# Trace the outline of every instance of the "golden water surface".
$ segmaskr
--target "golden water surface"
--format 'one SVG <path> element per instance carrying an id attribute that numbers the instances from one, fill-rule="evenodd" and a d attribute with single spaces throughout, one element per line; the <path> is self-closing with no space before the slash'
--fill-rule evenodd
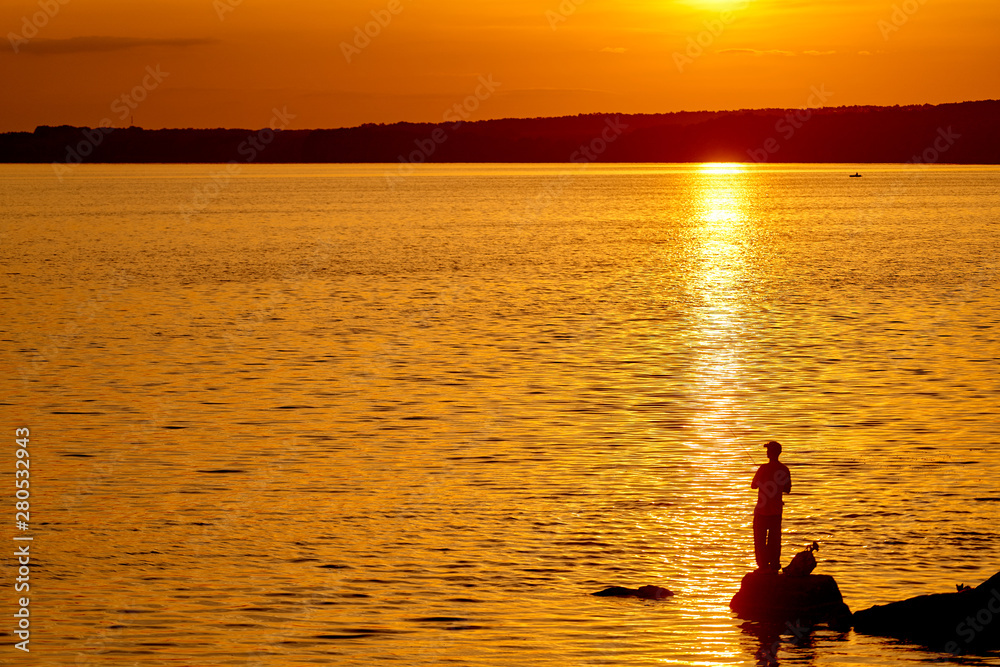
<path id="1" fill-rule="evenodd" d="M 727 608 L 743 574 L 753 567 L 750 480 L 768 439 L 782 441 L 794 488 L 784 511 L 784 561 L 814 539 L 820 542 L 818 573 L 834 574 L 851 610 L 982 581 L 1000 569 L 1000 297 L 1000 168 L 868 166 L 853 180 L 854 166 L 640 165 L 425 165 L 399 180 L 396 165 L 247 166 L 227 176 L 219 165 L 79 166 L 60 183 L 49 166 L 0 166 L 0 361 L 5 387 L 0 404 L 8 461 L 0 464 L 10 517 L 0 537 L 13 544 L 14 428 L 31 428 L 31 654 L 0 646 L 0 663 L 29 665 L 754 665 L 914 665 L 945 658 L 968 664 L 998 664 L 997 656 L 951 657 L 886 639 L 820 629 L 801 637 L 741 623 Z M 661 602 L 591 597 L 601 587 L 668 586 L 677 596 Z M 13 547 L 5 548 L 0 637 L 13 644 Z"/>

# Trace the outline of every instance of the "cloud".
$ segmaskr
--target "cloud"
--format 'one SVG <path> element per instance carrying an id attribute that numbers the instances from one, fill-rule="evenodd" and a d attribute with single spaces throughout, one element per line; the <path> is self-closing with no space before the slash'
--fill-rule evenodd
<path id="1" fill-rule="evenodd" d="M 873 55 L 868 51 L 860 51 L 859 50 L 858 55 L 864 56 L 868 56 Z"/>
<path id="2" fill-rule="evenodd" d="M 626 52 L 626 49 L 623 47 L 605 47 L 601 49 L 601 52 L 621 54 Z"/>
<path id="3" fill-rule="evenodd" d="M 801 56 L 824 56 L 833 55 L 837 53 L 836 51 L 824 51 L 808 50 L 798 53 L 790 51 L 774 49 L 768 50 L 760 50 L 748 48 L 731 48 L 718 51 L 717 53 L 727 55 L 751 55 L 756 57 L 767 56 L 775 56 L 788 57 Z"/>
<path id="4" fill-rule="evenodd" d="M 17 51 L 39 55 L 55 55 L 115 51 L 150 46 L 177 47 L 181 48 L 215 43 L 220 40 L 201 38 L 185 38 L 163 39 L 97 36 L 84 36 L 62 39 L 37 38 L 17 43 Z M 3 40 L 0 44 L 0 52 L 14 52 L 14 45 L 8 40 Z"/>
<path id="5" fill-rule="evenodd" d="M 756 56 L 763 56 L 767 55 L 778 56 L 794 56 L 795 52 L 774 49 L 770 50 L 759 50 L 747 48 L 733 48 L 718 51 L 719 54 L 751 55 Z"/>

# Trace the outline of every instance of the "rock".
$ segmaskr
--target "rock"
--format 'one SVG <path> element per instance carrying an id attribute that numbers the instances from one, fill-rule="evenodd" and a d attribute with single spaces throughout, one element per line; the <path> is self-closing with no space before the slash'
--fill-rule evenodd
<path id="1" fill-rule="evenodd" d="M 966 588 L 957 592 L 924 595 L 885 605 L 877 605 L 854 614 L 853 622 L 856 632 L 894 637 L 956 654 L 1000 649 L 1000 571 L 974 589 Z"/>
<path id="2" fill-rule="evenodd" d="M 635 597 L 654 600 L 664 599 L 672 596 L 675 594 L 668 589 L 651 585 L 647 585 L 636 589 L 614 586 L 592 594 L 592 595 L 597 596 L 626 597 Z"/>
<path id="3" fill-rule="evenodd" d="M 833 627 L 846 629 L 850 627 L 851 611 L 844 602 L 836 581 L 830 575 L 813 575 L 797 576 L 768 571 L 757 571 L 746 574 L 742 581 L 740 590 L 731 600 L 730 607 L 741 618 L 753 621 L 780 622 L 794 622 L 810 625 L 826 623 Z"/>

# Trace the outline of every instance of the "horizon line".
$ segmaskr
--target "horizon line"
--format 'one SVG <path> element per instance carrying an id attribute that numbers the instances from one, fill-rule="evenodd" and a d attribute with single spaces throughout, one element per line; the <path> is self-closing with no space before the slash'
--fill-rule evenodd
<path id="1" fill-rule="evenodd" d="M 736 109 L 716 109 L 685 110 L 662 112 L 597 112 L 570 114 L 551 116 L 514 116 L 455 121 L 415 121 L 401 120 L 389 122 L 366 122 L 354 125 L 334 127 L 319 127 L 275 130 L 284 132 L 301 131 L 346 130 L 373 126 L 378 127 L 389 127 L 399 125 L 425 125 L 430 126 L 485 123 L 503 121 L 523 121 L 554 120 L 600 116 L 667 116 L 685 114 L 728 114 L 752 112 L 785 111 L 808 109 L 815 111 L 864 108 L 873 109 L 904 109 L 948 106 L 970 104 L 999 103 L 1000 99 L 989 98 L 977 100 L 967 100 L 956 102 L 900 104 L 891 105 L 861 104 L 831 106 L 773 107 L 744 107 Z M 23 133 L 32 134 L 42 128 L 56 129 L 61 128 L 84 129 L 104 128 L 114 130 L 165 131 L 177 130 L 210 131 L 215 130 L 232 131 L 245 130 L 252 131 L 256 128 L 244 127 L 178 127 L 147 128 L 137 125 L 117 127 L 112 125 L 73 125 L 64 123 L 57 125 L 41 124 L 30 130 L 8 130 L 0 132 L 0 135 Z"/>

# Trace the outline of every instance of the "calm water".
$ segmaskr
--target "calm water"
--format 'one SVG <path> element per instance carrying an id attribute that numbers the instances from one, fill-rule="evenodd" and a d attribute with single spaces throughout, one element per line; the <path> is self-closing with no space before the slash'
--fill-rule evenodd
<path id="1" fill-rule="evenodd" d="M 868 166 L 862 179 L 847 179 L 856 166 L 424 166 L 390 189 L 384 166 L 253 166 L 225 179 L 219 166 L 83 166 L 60 184 L 48 166 L 0 166 L 2 429 L 32 428 L 32 654 L 2 648 L 2 663 L 58 665 L 753 665 L 776 638 L 734 619 L 726 605 L 752 562 L 750 479 L 768 438 L 782 441 L 794 483 L 785 510 L 784 561 L 813 539 L 821 542 L 819 573 L 834 574 L 852 610 L 981 581 L 1000 569 L 1000 294 L 1000 168 Z M 949 657 L 888 640 L 820 629 L 807 637 L 781 636 L 776 656 L 782 665 L 919 665 Z M 678 593 L 671 601 L 608 600 L 587 595 L 607 585 L 665 585 Z M 15 598 L 8 566 L 0 632 L 10 642 Z M 967 664 L 1000 664 L 998 657 L 955 658 Z M 2 472 L 12 490 L 13 442 Z"/>

